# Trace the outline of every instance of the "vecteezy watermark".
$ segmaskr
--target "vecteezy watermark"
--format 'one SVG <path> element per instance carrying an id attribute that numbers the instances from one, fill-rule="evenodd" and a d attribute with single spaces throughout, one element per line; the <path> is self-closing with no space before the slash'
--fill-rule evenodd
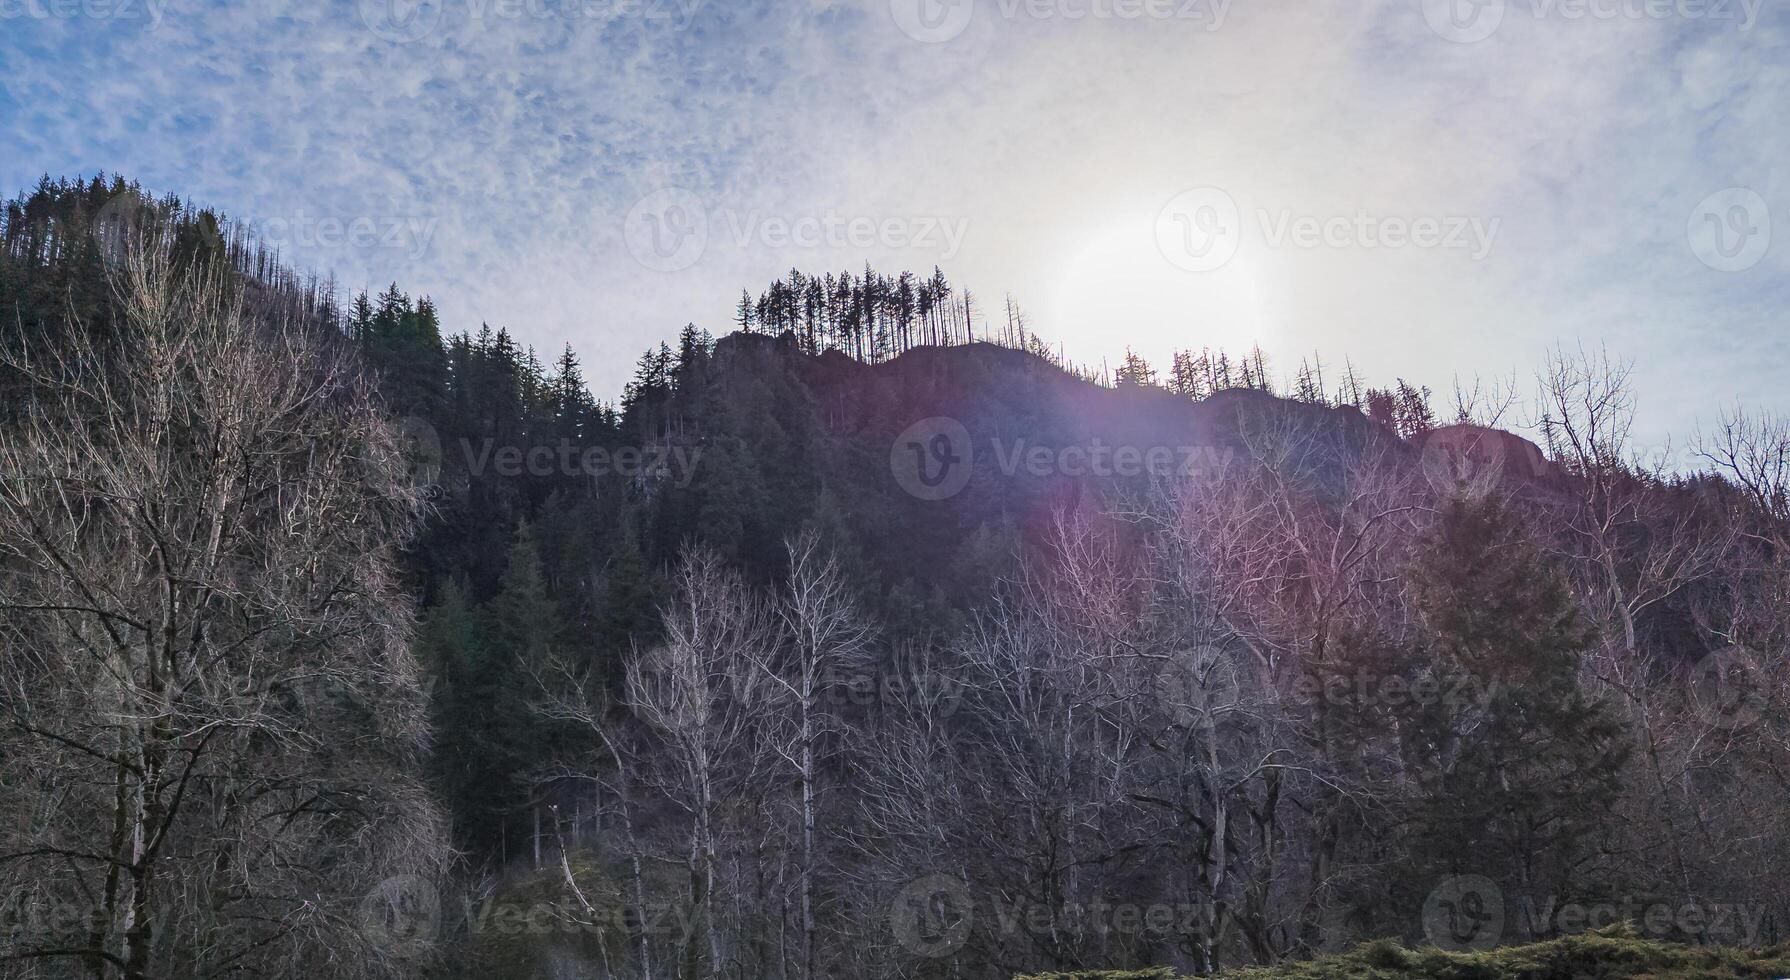
<path id="1" fill-rule="evenodd" d="M 1563 901 L 1551 896 L 1538 901 L 1523 895 L 1515 901 L 1517 925 L 1522 934 L 1534 937 L 1568 935 L 1625 923 L 1646 938 L 1664 940 L 1702 939 L 1729 946 L 1756 947 L 1759 943 L 1763 922 L 1769 910 L 1764 905 L 1748 903 L 1742 904 L 1694 899 L 1678 901 L 1649 897 L 1626 896 L 1615 900 L 1591 902 Z"/>
<path id="2" fill-rule="evenodd" d="M 1305 249 L 1332 248 L 1447 250 L 1466 250 L 1475 261 L 1488 256 L 1501 226 L 1501 219 L 1464 215 L 1402 217 L 1394 215 L 1374 215 L 1361 208 L 1351 215 L 1303 215 L 1284 208 L 1273 212 L 1259 208 L 1257 213 L 1266 246 L 1277 249 L 1289 246 Z"/>
<path id="3" fill-rule="evenodd" d="M 964 947 L 978 923 L 991 932 L 1005 936 L 1027 936 L 1052 939 L 1119 936 L 1158 941 L 1201 934 L 1209 928 L 1212 908 L 1200 903 L 1145 903 L 1096 901 L 1050 904 L 992 897 L 980 913 L 969 885 L 962 879 L 948 874 L 930 874 L 913 880 L 900 889 L 889 906 L 891 930 L 900 947 L 914 955 L 926 958 L 946 957 Z"/>
<path id="4" fill-rule="evenodd" d="M 407 43 L 418 40 L 432 33 L 441 23 L 443 12 L 443 0 L 360 0 L 359 8 L 362 21 L 373 34 L 383 40 L 398 43 Z"/>
<path id="5" fill-rule="evenodd" d="M 695 909 L 680 903 L 649 903 L 644 906 L 621 904 L 590 907 L 570 900 L 517 902 L 494 898 L 464 910 L 468 932 L 475 936 L 512 936 L 591 935 L 607 931 L 630 936 L 655 936 L 686 940 L 696 934 Z"/>
<path id="6" fill-rule="evenodd" d="M 1464 215 L 1379 215 L 1360 208 L 1351 214 L 1301 214 L 1287 208 L 1258 208 L 1254 213 L 1262 244 L 1269 249 L 1457 250 L 1467 252 L 1474 261 L 1489 255 L 1501 227 L 1501 219 Z M 1218 187 L 1199 187 L 1177 194 L 1159 212 L 1153 228 L 1158 248 L 1165 259 L 1177 267 L 1192 272 L 1209 272 L 1222 267 L 1234 258 L 1243 243 L 1247 223 L 1233 196 Z"/>
<path id="7" fill-rule="evenodd" d="M 124 187 L 109 196 L 95 213 L 89 225 L 89 232 L 103 247 L 110 246 L 109 260 L 119 258 L 143 237 L 157 232 L 156 223 L 172 218 L 135 187 Z M 190 224 L 205 247 L 221 251 L 224 243 L 222 230 L 213 214 L 202 211 Z"/>
<path id="8" fill-rule="evenodd" d="M 358 920 L 361 932 L 368 940 L 397 955 L 413 954 L 421 951 L 433 943 L 440 933 L 442 910 L 439 891 L 431 881 L 421 876 L 407 874 L 386 878 L 366 894 L 358 906 Z"/>
<path id="9" fill-rule="evenodd" d="M 966 691 L 964 681 L 947 674 L 930 671 L 890 671 L 837 673 L 825 677 L 821 685 L 819 700 L 823 706 L 836 712 L 849 709 L 863 710 L 873 706 L 926 705 L 936 717 L 949 717 L 959 708 Z"/>
<path id="10" fill-rule="evenodd" d="M 898 436 L 892 445 L 890 455 L 891 472 L 902 489 L 915 498 L 932 501 L 947 499 L 957 494 L 967 485 L 973 465 L 973 448 L 968 430 L 956 420 L 948 417 L 932 417 L 913 423 Z"/>
<path id="11" fill-rule="evenodd" d="M 67 949 L 90 940 L 95 917 L 100 910 L 96 902 L 66 900 L 50 894 L 15 892 L 0 900 L 0 957 L 12 958 L 6 954 L 23 954 L 50 949 Z M 168 924 L 177 911 L 165 902 L 151 918 L 154 934 L 168 935 Z"/>
<path id="12" fill-rule="evenodd" d="M 957 255 L 967 234 L 969 221 L 965 218 L 952 219 L 942 216 L 901 216 L 878 218 L 861 215 L 848 217 L 830 209 L 823 215 L 789 217 L 776 215 L 766 216 L 757 211 L 739 212 L 725 209 L 722 214 L 734 246 L 744 249 L 755 243 L 775 248 L 824 248 L 861 250 L 866 248 L 915 249 L 937 252 L 942 259 L 949 260 Z"/>
<path id="13" fill-rule="evenodd" d="M 969 888 L 962 879 L 942 874 L 931 874 L 912 880 L 900 889 L 891 901 L 889 918 L 891 931 L 898 944 L 909 953 L 925 958 L 937 958 L 950 955 L 963 947 L 969 938 L 975 919 L 975 911 Z"/>
<path id="14" fill-rule="evenodd" d="M 1695 715 L 1706 723 L 1719 728 L 1733 730 L 1743 729 L 1757 722 L 1772 707 L 1772 695 L 1775 688 L 1773 668 L 1781 669 L 1781 658 L 1776 665 L 1758 652 L 1743 646 L 1730 646 L 1705 656 L 1692 667 L 1685 680 L 1688 703 Z"/>
<path id="15" fill-rule="evenodd" d="M 556 20 L 572 23 L 605 23 L 628 18 L 668 24 L 673 30 L 686 30 L 707 0 L 360 0 L 361 20 L 378 38 L 395 43 L 411 43 L 434 33 L 443 22 L 449 2 L 465 5 L 467 23 L 475 25 L 506 21 L 535 21 Z"/>
<path id="16" fill-rule="evenodd" d="M 933 215 L 872 216 L 843 214 L 834 209 L 811 215 L 767 214 L 758 210 L 708 209 L 695 193 L 679 188 L 664 188 L 639 199 L 624 218 L 623 239 L 630 252 L 644 267 L 657 272 L 679 272 L 698 263 L 718 234 L 726 232 L 721 240 L 742 251 L 756 245 L 776 249 L 827 249 L 857 251 L 873 248 L 926 251 L 947 262 L 958 254 L 968 233 L 968 219 Z"/>
<path id="17" fill-rule="evenodd" d="M 565 476 L 597 478 L 612 475 L 635 479 L 671 480 L 679 488 L 687 486 L 693 478 L 704 451 L 702 447 L 656 445 L 644 447 L 585 447 L 563 438 L 556 444 L 528 446 L 498 445 L 492 438 L 478 441 L 462 438 L 458 443 L 468 471 L 473 477 L 489 472 L 497 476 L 515 478 L 525 475 L 538 477 Z"/>
<path id="18" fill-rule="evenodd" d="M 992 0 L 993 14 L 1007 21 L 1025 19 L 1045 21 L 1171 21 L 1196 24 L 1206 31 L 1220 30 L 1227 18 L 1233 0 Z M 926 43 L 942 43 L 956 38 L 968 28 L 974 17 L 976 0 L 890 0 L 890 12 L 894 23 L 907 37 Z"/>
<path id="19" fill-rule="evenodd" d="M 1505 896 L 1495 881 L 1480 875 L 1463 875 L 1446 878 L 1429 894 L 1423 909 L 1424 935 L 1431 944 L 1454 951 L 1481 950 L 1495 946 L 1511 933 L 1532 939 L 1568 935 L 1625 923 L 1645 937 L 1663 940 L 1698 939 L 1745 947 L 1758 946 L 1768 908 L 1764 905 L 1731 903 L 1697 898 L 1678 900 L 1656 896 L 1625 896 L 1601 901 L 1562 900 L 1556 896 L 1517 896 L 1507 909 Z"/>
<path id="20" fill-rule="evenodd" d="M 428 251 L 436 231 L 437 219 L 394 215 L 312 215 L 300 208 L 290 215 L 261 218 L 247 224 L 245 229 L 255 238 L 268 245 L 285 248 L 310 248 L 367 250 L 386 249 L 403 252 L 410 259 L 421 259 Z"/>
<path id="21" fill-rule="evenodd" d="M 759 666 L 746 666 L 739 670 L 710 676 L 706 686 L 693 686 L 677 665 L 647 660 L 630 680 L 653 704 L 649 716 L 653 724 L 671 733 L 686 732 L 706 722 L 711 711 L 724 707 L 775 712 L 799 697 L 796 687 Z M 820 677 L 813 696 L 816 709 L 838 716 L 880 705 L 925 711 L 934 718 L 948 718 L 958 710 L 968 689 L 958 678 L 936 671 L 891 669 L 866 672 L 828 672 Z"/>
<path id="22" fill-rule="evenodd" d="M 1505 22 L 1507 13 L 1514 15 L 1525 7 L 1532 20 L 1586 21 L 1643 20 L 1663 21 L 1672 19 L 1738 23 L 1737 31 L 1748 31 L 1755 23 L 1763 0 L 1420 0 L 1423 17 L 1432 31 L 1441 38 L 1456 43 L 1473 43 L 1490 37 Z"/>
<path id="23" fill-rule="evenodd" d="M 0 0 L 0 21 L 24 20 L 51 21 L 93 20 L 98 21 L 143 23 L 151 33 L 159 28 L 169 0 Z"/>
<path id="24" fill-rule="evenodd" d="M 1156 699 L 1179 724 L 1187 726 L 1211 725 L 1220 714 L 1237 708 L 1241 702 L 1242 688 L 1239 663 L 1219 646 L 1202 644 L 1170 654 L 1155 674 Z"/>
<path id="25" fill-rule="evenodd" d="M 1294 680 L 1293 695 L 1302 701 L 1336 706 L 1381 707 L 1395 711 L 1413 708 L 1441 706 L 1457 711 L 1485 708 L 1502 688 L 1497 680 L 1488 681 L 1470 673 L 1443 676 L 1430 673 L 1408 676 L 1401 674 L 1385 674 L 1367 670 L 1303 673 Z"/>
<path id="26" fill-rule="evenodd" d="M 623 235 L 625 244 L 636 260 L 651 271 L 674 272 L 689 268 L 699 261 L 708 246 L 709 222 L 707 209 L 699 197 L 686 189 L 671 187 L 655 191 L 638 200 L 623 219 Z"/>
<path id="27" fill-rule="evenodd" d="M 1009 479 L 1021 474 L 1041 478 L 1053 476 L 1116 478 L 1152 477 L 1197 479 L 1214 485 L 1228 469 L 1235 451 L 1205 444 L 1140 446 L 1107 444 L 1096 437 L 1086 443 L 1057 446 L 1034 445 L 1019 437 L 1011 440 L 989 439 L 989 453 L 978 456 L 967 428 L 953 418 L 939 416 L 916 421 L 896 437 L 890 449 L 890 470 L 898 485 L 911 496 L 928 501 L 946 500 L 965 489 L 980 459 L 992 463 L 996 472 Z"/>
<path id="28" fill-rule="evenodd" d="M 1730 187 L 1711 194 L 1700 201 L 1692 211 L 1686 225 L 1686 239 L 1692 253 L 1706 266 L 1722 272 L 1739 272 L 1752 268 L 1765 256 L 1771 244 L 1771 213 L 1766 201 L 1757 193 L 1745 187 Z"/>
<path id="29" fill-rule="evenodd" d="M 414 487 L 422 487 L 434 484 L 439 480 L 443 457 L 442 446 L 437 432 L 428 421 L 418 416 L 406 416 L 398 422 L 399 449 L 406 468 L 406 474 Z"/>
<path id="30" fill-rule="evenodd" d="M 1071 902 L 1056 906 L 1014 902 L 1008 903 L 992 902 L 993 924 L 1002 934 L 1047 937 L 1093 937 L 1126 936 L 1159 939 L 1197 935 L 1207 927 L 1211 907 L 1196 903 Z"/>
<path id="31" fill-rule="evenodd" d="M 1434 429 L 1424 434 L 1419 459 L 1421 472 L 1437 493 L 1458 495 L 1473 500 L 1478 500 L 1520 477 L 1539 479 L 1546 474 L 1548 464 L 1540 449 L 1527 441 L 1490 428 L 1463 424 Z"/>
<path id="32" fill-rule="evenodd" d="M 1224 190 L 1214 187 L 1201 187 L 1182 192 L 1168 202 L 1159 213 L 1155 223 L 1155 234 L 1159 251 L 1171 264 L 1191 272 L 1213 271 L 1228 263 L 1240 247 L 1243 231 L 1242 216 L 1234 199 Z"/>
<path id="33" fill-rule="evenodd" d="M 1445 879 L 1427 897 L 1422 910 L 1422 922 L 1425 937 L 1431 944 L 1443 949 L 1456 951 L 1489 949 L 1497 944 L 1503 936 L 1505 920 L 1504 900 L 1501 889 L 1490 879 L 1479 875 L 1460 875 Z"/>

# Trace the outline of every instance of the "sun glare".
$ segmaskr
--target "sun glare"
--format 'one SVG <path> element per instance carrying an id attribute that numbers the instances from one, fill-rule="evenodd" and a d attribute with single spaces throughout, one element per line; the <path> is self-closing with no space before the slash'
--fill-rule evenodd
<path id="1" fill-rule="evenodd" d="M 1132 348 L 1165 370 L 1174 350 L 1207 347 L 1240 353 L 1257 344 L 1268 350 L 1272 339 L 1259 288 L 1261 271 L 1258 258 L 1243 248 L 1220 268 L 1194 273 L 1171 264 L 1159 248 L 1152 231 L 1153 215 L 1138 215 L 1106 227 L 1064 251 L 1074 256 L 1064 263 L 1050 307 L 1037 310 L 1039 330 L 1063 340 L 1069 357 L 1100 356 L 1114 347 L 1113 339 L 1121 329 Z"/>

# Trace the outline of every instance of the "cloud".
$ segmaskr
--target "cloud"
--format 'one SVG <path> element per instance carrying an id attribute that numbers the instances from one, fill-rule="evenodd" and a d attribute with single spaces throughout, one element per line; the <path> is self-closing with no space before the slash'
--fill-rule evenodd
<path id="1" fill-rule="evenodd" d="M 1262 344 L 1273 356 L 1349 358 L 1377 382 L 1399 375 L 1446 389 L 1452 374 L 1526 372 L 1555 339 L 1602 341 L 1639 361 L 1645 438 L 1684 431 L 1733 395 L 1780 408 L 1786 242 L 1738 272 L 1710 268 L 1687 241 L 1696 208 L 1724 187 L 1750 187 L 1790 239 L 1790 190 L 1774 162 L 1786 159 L 1786 15 L 1736 0 L 1491 0 L 1502 15 L 1483 39 L 1451 42 L 1431 27 L 1432 0 L 1287 5 L 1215 0 L 488 0 L 273 0 L 232 4 L 175 0 L 137 17 L 47 14 L 54 0 L 0 0 L 0 182 L 23 189 L 41 173 L 120 171 L 281 232 L 283 254 L 355 288 L 393 282 L 437 298 L 452 329 L 500 323 L 546 352 L 572 342 L 599 392 L 618 392 L 638 352 L 688 320 L 723 331 L 739 292 L 788 269 L 944 268 L 994 309 L 1007 291 L 1076 359 L 1117 356 L 1127 343 L 1162 361 L 1175 346 Z M 1185 272 L 1157 253 L 1156 225 L 1171 198 L 1199 187 L 1221 187 L 1239 207 L 1237 257 L 1216 272 Z M 636 260 L 649 227 L 624 228 L 630 210 L 653 193 L 688 206 L 655 216 L 662 237 L 704 225 L 708 237 L 667 272 Z M 1375 244 L 1413 222 L 1497 222 L 1488 252 Z M 1340 234 L 1306 247 L 1267 232 L 1300 221 Z"/>

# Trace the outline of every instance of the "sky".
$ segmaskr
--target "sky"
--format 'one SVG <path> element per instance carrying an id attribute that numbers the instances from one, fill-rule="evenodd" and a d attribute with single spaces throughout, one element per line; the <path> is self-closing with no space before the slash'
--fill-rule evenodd
<path id="1" fill-rule="evenodd" d="M 501 325 L 548 359 L 571 343 L 598 397 L 616 397 L 640 353 L 689 322 L 726 333 L 742 287 L 756 293 L 783 271 L 941 269 L 993 314 L 1009 294 L 1072 361 L 1116 363 L 1128 346 L 1165 368 L 1175 348 L 1263 349 L 1283 370 L 1316 355 L 1334 376 L 1346 359 L 1371 384 L 1405 378 L 1446 395 L 1458 379 L 1513 379 L 1523 392 L 1548 349 L 1602 348 L 1634 363 L 1642 446 L 1678 445 L 1733 403 L 1789 411 L 1790 280 L 1790 11 L 1778 0 L 281 0 L 0 0 L 0 192 L 25 191 L 41 176 L 117 172 L 240 218 L 295 266 L 332 274 L 345 289 L 400 287 L 436 300 L 449 331 Z"/>

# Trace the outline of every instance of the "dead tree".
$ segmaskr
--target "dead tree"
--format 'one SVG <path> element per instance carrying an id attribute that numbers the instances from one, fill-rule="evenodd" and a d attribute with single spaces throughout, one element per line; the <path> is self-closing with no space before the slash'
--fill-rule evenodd
<path id="1" fill-rule="evenodd" d="M 429 945 L 431 879 L 446 854 L 442 821 L 414 775 L 425 730 L 423 702 L 408 649 L 410 604 L 398 587 L 396 550 L 412 529 L 417 506 L 394 428 L 383 419 L 359 374 L 298 324 L 259 310 L 238 290 L 200 272 L 173 269 L 165 242 L 128 251 L 114 283 L 122 315 L 109 336 L 72 322 L 62 337 L 3 357 L 31 399 L 0 432 L 0 740 L 0 891 L 61 915 L 54 927 L 0 936 L 7 975 L 147 979 L 213 975 L 362 977 L 406 974 Z M 417 903 L 393 922 L 379 897 L 390 892 Z"/>

